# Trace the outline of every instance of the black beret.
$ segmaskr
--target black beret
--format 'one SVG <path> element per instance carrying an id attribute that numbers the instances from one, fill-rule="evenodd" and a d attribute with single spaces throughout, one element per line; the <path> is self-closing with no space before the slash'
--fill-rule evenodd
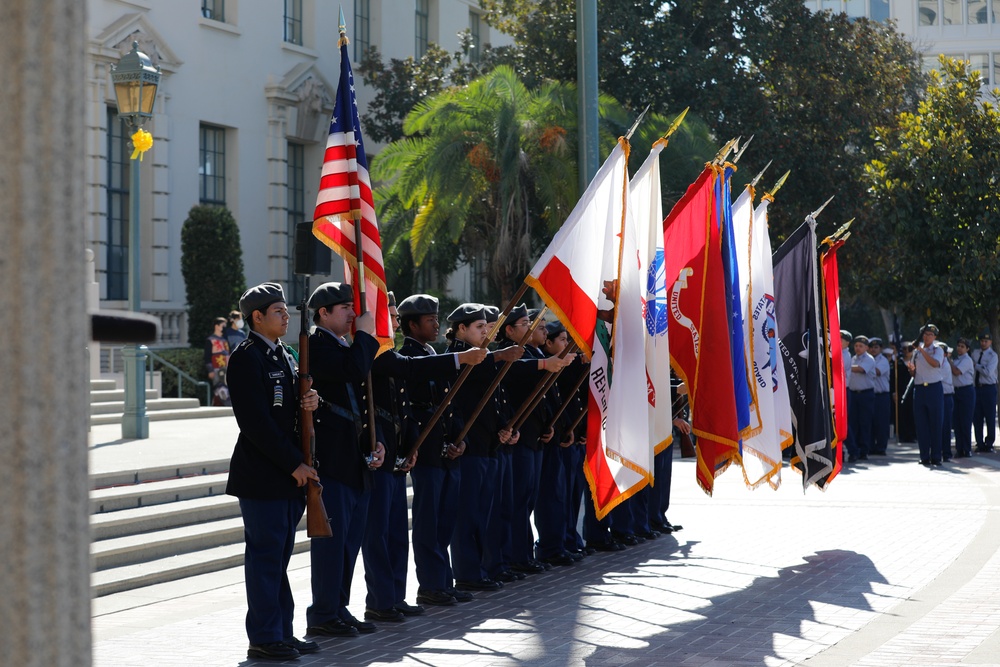
<path id="1" fill-rule="evenodd" d="M 862 335 L 859 335 L 854 338 L 854 342 L 856 343 L 860 342 L 867 346 L 868 344 L 869 346 L 869 340 L 866 336 Z"/>
<path id="2" fill-rule="evenodd" d="M 873 337 L 869 339 L 868 344 L 871 346 L 877 346 L 875 345 L 882 347 L 883 343 L 882 339 L 878 337 Z"/>
<path id="3" fill-rule="evenodd" d="M 435 297 L 425 294 L 415 294 L 408 297 L 398 304 L 397 311 L 400 317 L 408 316 L 435 315 L 439 313 L 439 300 Z"/>
<path id="4" fill-rule="evenodd" d="M 484 306 L 486 315 L 486 319 L 488 323 L 494 323 L 499 319 L 500 309 L 495 306 Z"/>
<path id="5" fill-rule="evenodd" d="M 852 333 L 846 330 L 841 330 L 840 333 L 841 339 L 845 340 L 849 342 L 853 339 Z"/>
<path id="6" fill-rule="evenodd" d="M 285 297 L 281 285 L 271 282 L 266 282 L 250 288 L 240 297 L 239 308 L 245 320 L 251 320 L 251 313 L 257 310 L 266 311 L 269 306 L 275 303 L 285 301 Z"/>
<path id="7" fill-rule="evenodd" d="M 963 345 L 967 347 L 967 348 L 971 347 L 968 339 L 964 337 L 959 337 L 957 341 L 956 345 Z"/>
<path id="8" fill-rule="evenodd" d="M 991 336 L 988 332 L 979 336 L 980 341 L 981 340 L 991 340 Z"/>
<path id="9" fill-rule="evenodd" d="M 556 338 L 562 333 L 566 331 L 565 327 L 558 319 L 557 321 L 546 323 L 545 327 L 547 338 L 552 339 Z"/>
<path id="10" fill-rule="evenodd" d="M 528 310 L 525 304 L 522 304 L 511 309 L 504 321 L 504 326 L 513 325 L 520 319 L 528 317 Z"/>
<path id="11" fill-rule="evenodd" d="M 937 336 L 939 333 L 939 329 L 935 325 L 931 323 L 927 323 L 922 327 L 920 331 L 921 335 L 925 333 L 929 332 Z"/>
<path id="12" fill-rule="evenodd" d="M 308 307 L 314 311 L 324 307 L 328 308 L 332 306 L 347 303 L 352 303 L 354 299 L 353 290 L 351 286 L 347 284 L 334 282 L 328 282 L 320 285 L 313 292 L 308 301 Z"/>
<path id="13" fill-rule="evenodd" d="M 397 306 L 396 297 L 392 291 L 387 291 L 387 304 L 389 308 L 396 308 Z M 398 307 L 397 309 L 397 315 L 398 313 Z"/>
<path id="14" fill-rule="evenodd" d="M 451 313 L 447 317 L 448 322 L 455 324 L 464 323 L 468 323 L 480 320 L 486 320 L 486 306 L 476 303 L 466 303 L 459 306 Z"/>
<path id="15" fill-rule="evenodd" d="M 533 308 L 528 310 L 528 316 L 530 321 L 533 322 L 538 316 L 541 312 L 541 309 Z"/>

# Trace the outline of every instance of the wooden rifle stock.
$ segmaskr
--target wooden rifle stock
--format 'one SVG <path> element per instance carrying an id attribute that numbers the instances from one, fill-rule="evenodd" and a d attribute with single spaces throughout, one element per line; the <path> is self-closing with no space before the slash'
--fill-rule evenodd
<path id="1" fill-rule="evenodd" d="M 312 380 L 309 374 L 309 348 L 307 308 L 304 300 L 301 305 L 302 312 L 299 339 L 299 390 L 300 396 L 299 421 L 303 463 L 312 467 L 315 448 L 315 431 L 312 413 L 303 409 L 300 404 L 312 386 Z M 322 485 L 318 482 L 309 479 L 306 485 L 306 512 L 307 536 L 311 538 L 332 537 L 333 533 L 322 497 Z"/>

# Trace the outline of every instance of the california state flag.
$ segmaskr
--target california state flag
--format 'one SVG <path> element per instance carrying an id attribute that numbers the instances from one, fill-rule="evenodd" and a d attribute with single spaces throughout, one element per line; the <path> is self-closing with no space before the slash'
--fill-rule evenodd
<path id="1" fill-rule="evenodd" d="M 659 163 L 659 156 L 668 143 L 661 139 L 654 144 L 648 157 L 632 179 L 630 184 L 632 217 L 636 223 L 640 277 L 644 285 L 643 305 L 645 368 L 647 390 L 649 435 L 656 454 L 672 444 L 672 412 L 670 382 L 670 361 L 667 331 L 669 315 L 667 305 L 662 223 L 663 218 Z"/>
<path id="2" fill-rule="evenodd" d="M 652 448 L 648 437 L 642 327 L 642 289 L 639 276 L 639 261 L 634 226 L 628 214 L 628 143 L 622 138 L 526 279 L 562 322 L 590 361 L 586 459 L 585 470 L 599 519 L 647 484 L 652 475 Z M 609 330 L 605 321 L 598 319 L 598 309 L 611 310 L 613 304 L 602 297 L 603 287 L 617 280 L 617 302 L 614 306 L 613 328 Z"/>

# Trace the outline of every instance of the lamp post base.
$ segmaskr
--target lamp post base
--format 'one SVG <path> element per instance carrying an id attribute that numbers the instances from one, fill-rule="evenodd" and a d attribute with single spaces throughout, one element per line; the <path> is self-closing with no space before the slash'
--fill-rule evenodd
<path id="1" fill-rule="evenodd" d="M 122 437 L 126 439 L 147 439 L 149 435 L 149 420 L 146 413 L 145 394 L 145 377 L 147 353 L 147 347 L 143 345 L 138 346 L 130 345 L 124 348 L 123 355 L 125 368 L 125 405 L 122 423 Z"/>

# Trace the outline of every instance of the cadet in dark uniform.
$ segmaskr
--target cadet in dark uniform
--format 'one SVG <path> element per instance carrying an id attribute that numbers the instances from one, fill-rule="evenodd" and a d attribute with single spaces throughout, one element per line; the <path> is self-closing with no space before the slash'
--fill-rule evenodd
<path id="1" fill-rule="evenodd" d="M 376 625 L 355 619 L 347 609 L 354 569 L 363 538 L 372 488 L 372 470 L 383 463 L 384 450 L 379 433 L 379 443 L 369 463 L 365 458 L 371 452 L 369 426 L 364 385 L 379 347 L 378 341 L 373 336 L 374 320 L 370 312 L 355 319 L 352 287 L 329 281 L 319 286 L 309 298 L 308 305 L 314 312 L 313 321 L 317 325 L 309 340 L 310 371 L 322 404 L 315 414 L 317 466 L 323 486 L 323 499 L 331 520 L 333 537 L 313 540 L 311 547 L 311 574 L 313 602 L 307 611 L 308 633 L 332 636 L 350 636 L 375 631 Z M 349 345 L 345 339 L 354 323 L 356 330 L 353 343 Z"/>
<path id="2" fill-rule="evenodd" d="M 245 581 L 248 604 L 246 628 L 250 644 L 247 657 L 284 660 L 320 650 L 316 643 L 296 639 L 293 634 L 293 599 L 287 576 L 287 566 L 294 547 L 296 529 L 306 506 L 302 487 L 310 480 L 319 480 L 316 470 L 304 464 L 296 433 L 299 398 L 295 363 L 279 340 L 286 333 L 289 318 L 281 285 L 265 283 L 249 289 L 240 299 L 240 309 L 252 332 L 233 352 L 230 358 L 228 378 L 234 413 L 240 432 L 231 461 L 227 493 L 238 497 L 245 530 Z M 318 407 L 318 393 L 310 389 L 300 406 L 310 413 Z"/>
<path id="3" fill-rule="evenodd" d="M 423 614 L 424 608 L 404 603 L 409 547 L 406 493 L 406 472 L 411 469 L 417 456 L 409 450 L 419 435 L 418 424 L 412 413 L 408 390 L 409 384 L 430 381 L 447 382 L 454 379 L 461 363 L 476 365 L 485 359 L 488 350 L 475 348 L 456 355 L 442 355 L 410 358 L 389 349 L 376 358 L 372 368 L 372 381 L 377 415 L 386 446 L 386 463 L 375 472 L 372 495 L 362 549 L 368 593 L 366 601 L 365 619 L 375 621 L 400 622 L 407 616 Z M 399 317 L 394 296 L 389 292 L 389 310 L 394 329 Z M 399 468 L 394 464 L 399 458 L 401 464 Z"/>
<path id="4" fill-rule="evenodd" d="M 458 458 L 465 451 L 465 442 L 453 443 L 463 424 L 451 404 L 422 445 L 410 474 L 413 487 L 412 516 L 412 537 L 415 567 L 418 584 L 417 603 L 444 606 L 474 599 L 472 593 L 455 590 L 448 552 L 459 507 L 458 495 L 461 473 Z M 399 303 L 399 317 L 405 337 L 399 353 L 408 357 L 434 357 L 437 353 L 430 344 L 439 338 L 438 300 L 430 295 L 416 294 Z M 451 388 L 448 382 L 426 379 L 414 380 L 408 386 L 413 414 L 421 431 Z"/>

